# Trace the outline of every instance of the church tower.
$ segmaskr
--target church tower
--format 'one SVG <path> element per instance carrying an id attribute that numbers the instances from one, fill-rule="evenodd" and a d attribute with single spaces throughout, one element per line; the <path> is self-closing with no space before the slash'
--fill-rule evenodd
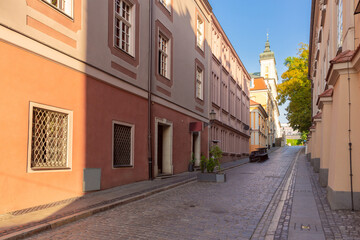
<path id="1" fill-rule="evenodd" d="M 274 52 L 273 53 L 270 49 L 270 45 L 268 35 L 267 33 L 267 39 L 264 52 L 260 54 L 260 65 L 261 67 L 260 72 L 260 76 L 264 77 L 266 79 L 273 79 L 275 83 L 276 84 L 277 84 L 278 78 L 276 67 L 276 64 Z"/>
<path id="2" fill-rule="evenodd" d="M 267 40 L 265 44 L 265 50 L 260 55 L 260 76 L 263 77 L 270 91 L 273 104 L 274 108 L 273 109 L 273 118 L 274 116 L 273 123 L 272 132 L 274 139 L 281 137 L 281 131 L 279 117 L 280 113 L 278 108 L 277 97 L 278 95 L 277 90 L 278 76 L 276 68 L 276 64 L 274 52 L 270 50 L 269 36 L 267 33 Z"/>

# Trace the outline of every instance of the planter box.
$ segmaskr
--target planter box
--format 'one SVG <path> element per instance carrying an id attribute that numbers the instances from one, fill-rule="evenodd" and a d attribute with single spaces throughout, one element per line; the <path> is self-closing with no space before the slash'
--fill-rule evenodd
<path id="1" fill-rule="evenodd" d="M 198 181 L 203 182 L 226 182 L 226 174 L 224 173 L 198 173 L 197 177 Z"/>

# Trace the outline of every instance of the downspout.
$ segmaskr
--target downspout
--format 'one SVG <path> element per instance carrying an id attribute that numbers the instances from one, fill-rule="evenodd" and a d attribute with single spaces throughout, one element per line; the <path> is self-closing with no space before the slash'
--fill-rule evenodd
<path id="1" fill-rule="evenodd" d="M 352 151 L 351 132 L 351 104 L 350 85 L 350 79 L 349 66 L 349 62 L 347 62 L 348 74 L 348 109 L 349 115 L 348 128 L 348 132 L 349 144 L 348 142 L 349 148 L 349 152 L 350 170 L 350 178 L 351 196 L 351 201 L 352 211 L 354 211 L 354 207 L 353 190 L 353 180 L 352 161 Z"/>
<path id="2" fill-rule="evenodd" d="M 153 0 L 149 0 L 149 49 L 148 70 L 148 164 L 149 180 L 153 180 L 153 176 L 152 151 L 152 106 L 152 78 L 153 70 L 152 72 L 153 60 Z"/>

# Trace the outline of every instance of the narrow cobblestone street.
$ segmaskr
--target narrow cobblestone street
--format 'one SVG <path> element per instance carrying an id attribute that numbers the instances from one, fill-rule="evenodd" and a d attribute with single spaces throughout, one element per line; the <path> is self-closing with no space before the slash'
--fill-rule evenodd
<path id="1" fill-rule="evenodd" d="M 281 148 L 270 155 L 270 159 L 262 163 L 251 163 L 227 171 L 227 182 L 223 184 L 193 182 L 133 203 L 110 210 L 71 224 L 35 236 L 31 239 L 152 239 L 250 239 L 267 209 L 274 195 L 300 148 Z M 265 228 L 270 224 L 272 217 L 261 223 Z"/>

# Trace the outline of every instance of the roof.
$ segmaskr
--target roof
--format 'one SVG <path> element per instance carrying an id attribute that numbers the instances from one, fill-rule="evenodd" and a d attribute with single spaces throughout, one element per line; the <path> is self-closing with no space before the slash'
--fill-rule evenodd
<path id="1" fill-rule="evenodd" d="M 270 44 L 268 38 L 265 45 L 265 48 L 264 52 L 260 54 L 260 60 L 271 59 L 275 59 L 274 52 L 273 53 L 270 49 Z"/>
<path id="2" fill-rule="evenodd" d="M 322 117 L 322 113 L 321 112 L 317 114 L 312 118 L 315 119 L 321 119 Z"/>
<path id="3" fill-rule="evenodd" d="M 258 105 L 259 106 L 258 109 L 260 109 L 260 110 L 263 114 L 265 118 L 268 118 L 268 115 L 266 111 L 262 105 L 261 104 L 250 99 L 250 106 L 254 106 Z"/>
<path id="4" fill-rule="evenodd" d="M 319 98 L 326 97 L 332 97 L 333 93 L 333 88 L 330 88 L 326 90 L 321 94 L 320 93 Z"/>
<path id="5" fill-rule="evenodd" d="M 251 107 L 253 105 L 261 105 L 261 104 L 250 99 L 250 103 Z"/>
<path id="6" fill-rule="evenodd" d="M 342 63 L 351 61 L 351 60 L 354 55 L 355 51 L 353 50 L 347 50 L 343 52 L 338 55 L 333 59 L 329 62 L 332 63 Z"/>
<path id="7" fill-rule="evenodd" d="M 251 73 L 250 75 L 253 79 L 254 78 L 260 77 L 260 72 L 253 72 L 255 73 Z"/>
<path id="8" fill-rule="evenodd" d="M 263 90 L 268 89 L 268 88 L 265 82 L 263 77 L 258 77 L 260 78 L 254 78 L 254 87 L 252 88 L 249 89 L 251 90 Z"/>

